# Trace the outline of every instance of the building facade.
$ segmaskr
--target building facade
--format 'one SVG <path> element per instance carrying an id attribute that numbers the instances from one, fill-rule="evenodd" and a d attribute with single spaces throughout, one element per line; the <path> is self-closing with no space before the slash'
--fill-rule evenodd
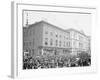
<path id="1" fill-rule="evenodd" d="M 81 52 L 85 52 L 89 53 L 90 47 L 90 36 L 86 36 L 84 33 L 84 32 L 81 31 L 81 32 L 74 29 L 67 29 L 66 32 L 67 30 L 70 34 L 70 38 L 71 42 L 70 40 L 71 44 L 70 42 L 71 46 L 71 51 L 73 55 L 76 55 Z"/>
<path id="2" fill-rule="evenodd" d="M 47 22 L 43 21 L 40 21 L 26 27 L 23 27 L 23 52 L 28 52 L 33 56 L 48 56 L 61 55 L 68 56 L 66 55 L 71 54 L 76 55 L 78 52 L 83 51 L 88 51 L 90 43 L 89 41 L 90 41 L 88 37 L 89 36 L 87 36 L 84 34 L 80 32 L 73 29 L 64 30 Z"/>

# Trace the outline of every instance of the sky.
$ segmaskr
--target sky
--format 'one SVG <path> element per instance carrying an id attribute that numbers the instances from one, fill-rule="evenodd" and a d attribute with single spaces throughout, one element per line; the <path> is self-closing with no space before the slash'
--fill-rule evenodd
<path id="1" fill-rule="evenodd" d="M 67 12 L 69 13 L 65 12 L 67 13 L 53 12 L 49 12 L 35 11 L 24 11 L 23 24 L 25 26 L 27 18 L 28 20 L 28 24 L 35 24 L 33 23 L 38 22 L 42 20 L 47 21 L 47 22 L 59 27 L 63 29 L 67 29 L 71 28 L 81 31 L 83 31 L 86 35 L 91 36 L 91 28 L 92 24 L 91 26 L 92 22 L 91 24 L 92 19 L 90 18 L 92 18 L 91 14 L 85 14 L 73 13 Z M 28 17 L 27 15 L 28 13 Z"/>

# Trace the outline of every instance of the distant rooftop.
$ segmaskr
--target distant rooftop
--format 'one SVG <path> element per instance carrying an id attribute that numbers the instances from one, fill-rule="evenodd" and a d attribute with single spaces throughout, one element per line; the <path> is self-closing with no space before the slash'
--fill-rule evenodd
<path id="1" fill-rule="evenodd" d="M 79 33 L 87 37 L 91 37 L 86 35 L 85 34 L 83 31 L 79 31 L 75 29 L 71 28 L 65 30 L 69 32 L 70 31 L 74 31 Z"/>

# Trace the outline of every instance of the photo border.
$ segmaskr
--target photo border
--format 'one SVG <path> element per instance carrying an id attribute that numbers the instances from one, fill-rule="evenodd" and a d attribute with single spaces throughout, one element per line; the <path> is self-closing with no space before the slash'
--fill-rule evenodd
<path id="1" fill-rule="evenodd" d="M 67 73 L 63 71 L 66 70 L 68 70 L 67 74 L 78 73 L 85 73 L 89 72 L 87 73 L 95 72 L 97 71 L 96 64 L 97 66 L 96 61 L 97 63 L 96 59 L 96 55 L 93 55 L 91 58 L 94 60 L 93 63 L 94 66 L 90 66 L 92 67 L 87 70 L 89 71 L 85 70 L 87 71 L 81 71 L 79 69 L 75 68 L 65 68 L 61 69 L 63 68 L 55 69 L 45 69 L 39 70 L 41 69 L 37 70 L 34 70 L 34 72 L 33 71 L 32 69 L 31 71 L 29 70 L 28 72 L 24 70 L 24 71 L 20 69 L 22 68 L 18 65 L 21 65 L 20 61 L 22 58 L 20 60 L 19 55 L 19 50 L 22 50 L 18 47 L 19 45 L 19 41 L 20 37 L 17 35 L 20 35 L 20 32 L 23 31 L 19 29 L 19 24 L 20 26 L 18 19 L 19 21 L 20 16 L 19 15 L 19 11 L 18 13 L 19 9 L 19 5 L 20 7 L 21 5 L 20 10 L 21 8 L 21 7 L 26 6 L 26 7 L 29 6 L 35 6 L 39 7 L 39 6 L 43 7 L 56 8 L 72 9 L 72 10 L 74 9 L 78 10 L 77 9 L 81 10 L 79 11 L 82 12 L 81 9 L 83 9 L 83 11 L 91 13 L 93 17 L 92 29 L 92 33 L 93 37 L 92 36 L 92 41 L 91 43 L 95 41 L 93 41 L 94 39 L 95 33 L 94 29 L 95 31 L 96 21 L 96 8 L 90 7 L 92 8 L 88 7 L 79 7 L 67 6 L 63 6 L 49 5 L 33 4 L 20 3 L 16 2 L 12 2 L 12 6 L 10 7 L 13 7 L 11 12 L 12 14 L 12 50 L 11 59 L 12 57 L 11 64 L 11 75 L 13 78 L 24 77 L 30 77 L 30 74 L 33 73 L 35 73 L 38 74 L 32 77 L 39 76 L 37 77 L 41 76 L 41 75 L 42 74 L 38 75 L 41 71 L 43 73 L 47 72 L 49 74 L 55 74 L 55 72 L 59 75 L 58 73 L 63 74 Z M 95 54 L 95 51 L 93 47 L 94 43 L 91 47 L 92 53 L 94 52 Z M 48 74 L 43 74 L 42 76 L 44 76 Z M 84 69 L 84 67 L 81 67 L 81 69 Z M 28 9 L 24 7 L 25 8 L 22 8 L 23 9 Z M 24 73 L 26 74 L 21 74 Z M 21 13 L 20 15 L 22 15 Z M 22 43 L 21 41 L 20 43 Z M 78 70 L 80 71 L 76 71 Z M 32 76 L 34 74 L 31 75 Z M 86 67 L 85 68 L 86 70 Z"/>

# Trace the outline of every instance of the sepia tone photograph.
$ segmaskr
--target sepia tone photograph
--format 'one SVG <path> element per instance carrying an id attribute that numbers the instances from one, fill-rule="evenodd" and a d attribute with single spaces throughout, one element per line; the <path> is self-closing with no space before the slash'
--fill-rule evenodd
<path id="1" fill-rule="evenodd" d="M 79 12 L 71 12 L 55 11 L 37 10 L 23 10 L 22 15 L 23 40 L 22 39 L 23 47 L 23 66 L 23 70 L 34 69 L 44 69 L 59 68 L 78 67 L 90 67 L 91 65 L 91 28 L 92 24 L 91 13 Z"/>

